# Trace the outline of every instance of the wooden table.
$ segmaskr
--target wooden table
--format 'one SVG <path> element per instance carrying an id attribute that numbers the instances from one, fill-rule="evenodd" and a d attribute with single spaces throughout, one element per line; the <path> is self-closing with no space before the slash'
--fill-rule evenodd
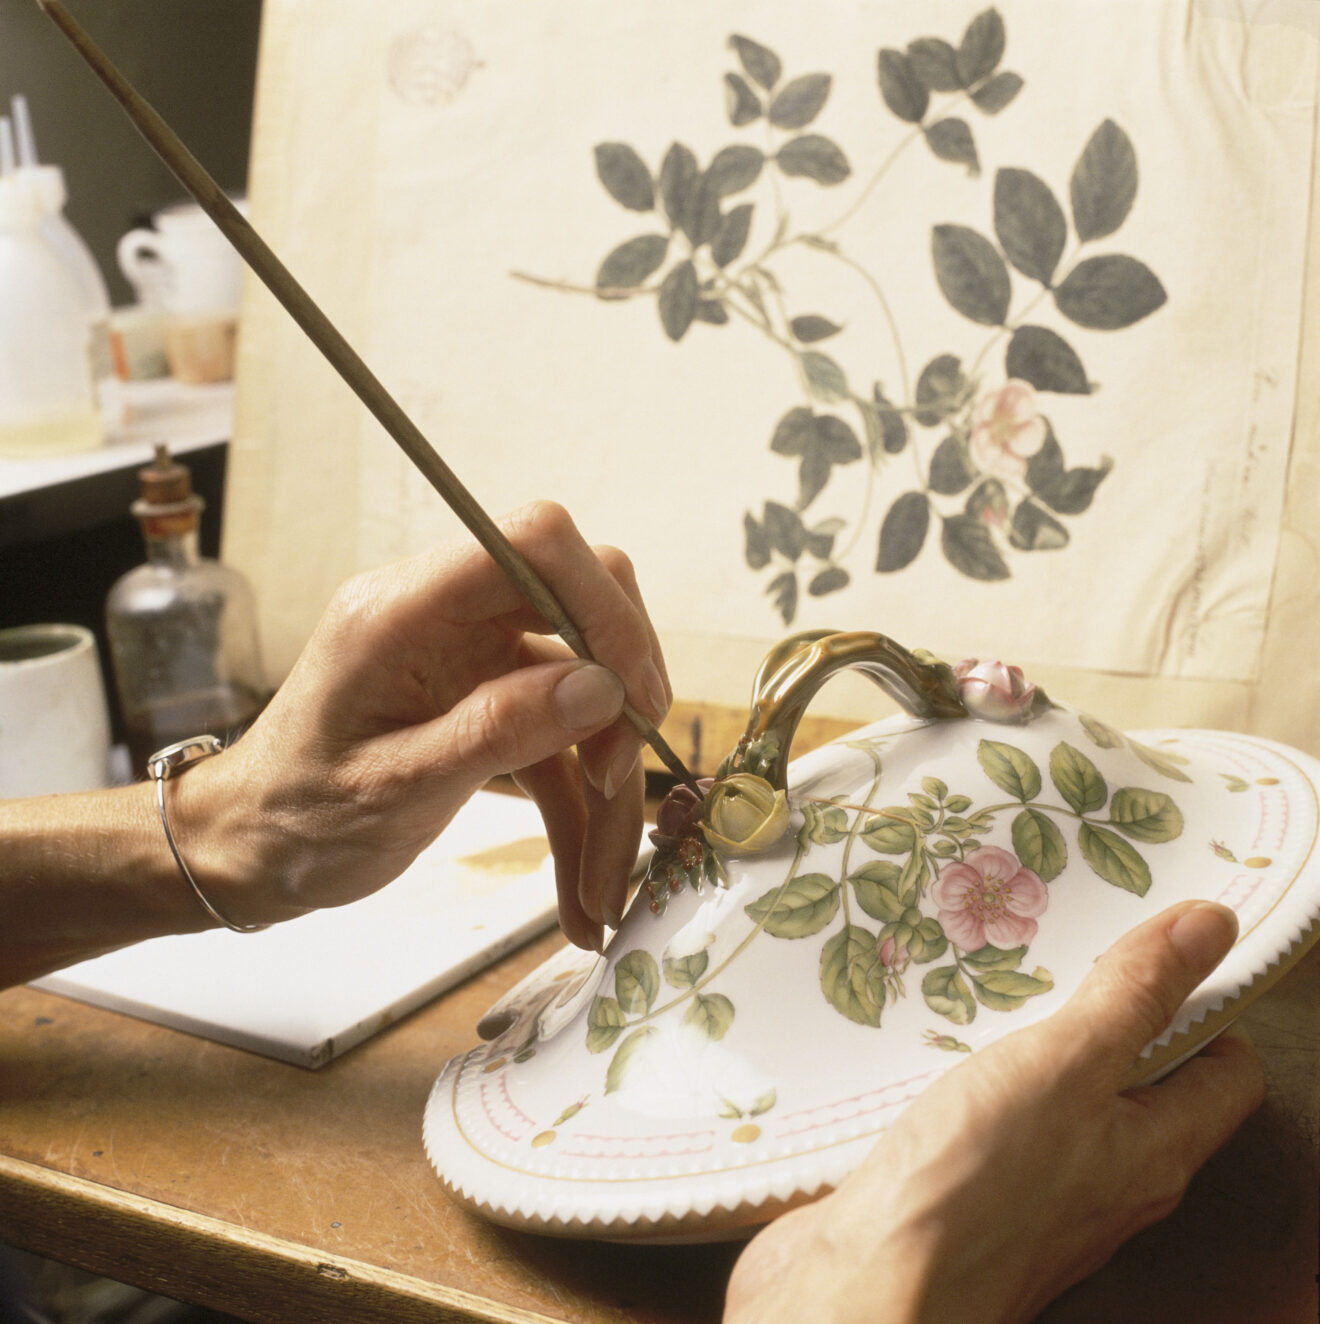
<path id="1" fill-rule="evenodd" d="M 584 1324 L 699 1324 L 716 1320 L 737 1246 L 642 1247 L 550 1240 L 496 1228 L 450 1201 L 426 1161 L 419 1132 L 424 1102 L 443 1061 L 475 1043 L 474 1023 L 500 993 L 560 945 L 553 935 L 536 942 L 316 1073 L 23 987 L 0 994 L 0 1239 L 159 1292 L 259 1320 L 580 1322 Z M 1049 1324 L 1087 1321 L 1310 1324 L 1315 1321 L 1320 1120 L 1320 953 L 1320 946 L 1245 1016 L 1270 1073 L 1270 1100 L 1200 1175 L 1174 1217 L 1134 1239 L 1109 1265 L 1045 1312 Z"/>

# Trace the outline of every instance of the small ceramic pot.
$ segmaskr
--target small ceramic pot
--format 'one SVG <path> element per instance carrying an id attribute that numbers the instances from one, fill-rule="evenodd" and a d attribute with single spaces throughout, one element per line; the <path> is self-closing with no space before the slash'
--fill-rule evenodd
<path id="1" fill-rule="evenodd" d="M 1241 925 L 1237 946 L 1133 1067 L 1132 1082 L 1156 1078 L 1204 1045 L 1301 956 L 1320 933 L 1317 788 L 1320 763 L 1268 740 L 1215 731 L 1154 731 L 1132 736 L 1048 698 L 1012 667 L 968 662 L 952 668 L 879 635 L 814 633 L 791 637 L 769 655 L 756 678 L 749 728 L 702 804 L 682 788 L 663 806 L 632 904 L 602 957 L 564 950 L 493 1007 L 480 1028 L 488 1043 L 446 1065 L 426 1108 L 425 1145 L 442 1179 L 460 1199 L 505 1225 L 563 1235 L 646 1240 L 687 1240 L 736 1235 L 839 1184 L 901 1110 L 946 1070 L 1000 1036 L 1057 1010 L 1101 953 L 1136 924 L 1176 901 L 1203 897 L 1235 908 Z M 808 702 L 829 676 L 846 666 L 874 678 L 906 711 L 789 763 L 793 734 Z"/>

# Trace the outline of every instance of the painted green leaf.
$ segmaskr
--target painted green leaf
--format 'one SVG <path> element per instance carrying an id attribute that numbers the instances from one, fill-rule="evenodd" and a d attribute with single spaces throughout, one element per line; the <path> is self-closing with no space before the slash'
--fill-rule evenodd
<path id="1" fill-rule="evenodd" d="M 1187 762 L 1185 757 L 1167 751 L 1157 750 L 1134 740 L 1129 742 L 1132 752 L 1147 765 L 1167 778 L 1187 783 L 1193 779 L 1178 766 Z"/>
<path id="2" fill-rule="evenodd" d="M 916 839 L 915 831 L 909 823 L 899 822 L 876 815 L 868 820 L 862 832 L 862 840 L 875 852 L 883 854 L 905 854 L 914 847 Z"/>
<path id="3" fill-rule="evenodd" d="M 1040 770 L 1032 758 L 1017 746 L 982 738 L 978 744 L 977 757 L 980 765 L 990 779 L 1002 790 L 1025 803 L 1039 795 L 1042 785 Z"/>
<path id="4" fill-rule="evenodd" d="M 1052 978 L 1041 978 L 1016 971 L 1000 970 L 973 978 L 973 985 L 976 998 L 990 1009 L 1006 1011 L 1019 1007 L 1027 998 L 1049 992 L 1053 987 Z"/>
<path id="5" fill-rule="evenodd" d="M 659 1032 L 656 1026 L 646 1026 L 636 1030 L 622 1041 L 615 1053 L 606 1074 L 605 1093 L 609 1094 L 616 1091 L 625 1083 L 646 1043 Z"/>
<path id="6" fill-rule="evenodd" d="M 727 325 L 730 319 L 725 305 L 721 301 L 702 298 L 698 303 L 696 311 L 696 320 L 713 325 Z"/>
<path id="7" fill-rule="evenodd" d="M 1079 830 L 1079 845 L 1087 862 L 1102 879 L 1124 890 L 1144 897 L 1152 882 L 1149 869 L 1143 857 L 1122 837 L 1110 830 L 1084 821 Z"/>
<path id="8" fill-rule="evenodd" d="M 1011 830 L 1014 850 L 1024 866 L 1031 870 L 1047 883 L 1059 875 L 1067 861 L 1067 848 L 1060 829 L 1044 812 L 1028 807 L 1015 816 Z"/>
<path id="9" fill-rule="evenodd" d="M 645 212 L 652 210 L 655 204 L 655 192 L 650 170 L 635 149 L 625 143 L 599 143 L 594 150 L 596 168 L 599 179 L 609 194 L 619 203 L 630 210 Z"/>
<path id="10" fill-rule="evenodd" d="M 790 323 L 790 329 L 795 339 L 801 343 L 815 343 L 838 334 L 843 330 L 841 326 L 824 317 L 810 314 L 793 318 Z"/>
<path id="11" fill-rule="evenodd" d="M 670 242 L 666 236 L 654 235 L 642 235 L 624 242 L 611 251 L 600 265 L 595 281 L 598 291 L 633 289 L 642 286 L 664 263 Z"/>
<path id="12" fill-rule="evenodd" d="M 803 406 L 796 406 L 783 415 L 778 421 L 770 443 L 770 449 L 776 454 L 801 457 L 814 441 L 815 417 L 813 410 Z"/>
<path id="13" fill-rule="evenodd" d="M 765 160 L 764 153 L 758 148 L 744 143 L 725 147 L 717 152 L 705 174 L 704 181 L 712 189 L 716 196 L 722 198 L 741 191 L 751 186 L 760 176 Z"/>
<path id="14" fill-rule="evenodd" d="M 1055 332 L 1045 327 L 1026 325 L 1015 329 L 1006 350 L 1005 370 L 1008 377 L 1027 381 L 1038 390 L 1066 394 L 1090 394 L 1091 387 L 1083 364 L 1071 345 Z"/>
<path id="15" fill-rule="evenodd" d="M 771 555 L 771 544 L 764 527 L 749 511 L 744 516 L 744 553 L 746 562 L 749 568 L 755 571 L 763 569 L 769 564 Z"/>
<path id="16" fill-rule="evenodd" d="M 926 881 L 929 870 L 928 856 L 919 838 L 901 871 L 899 881 L 900 897 L 909 904 L 914 901 Z"/>
<path id="17" fill-rule="evenodd" d="M 671 269 L 664 279 L 659 290 L 658 305 L 660 320 L 667 336 L 676 342 L 682 339 L 694 320 L 699 296 L 698 279 L 692 261 L 684 260 Z"/>
<path id="18" fill-rule="evenodd" d="M 625 954 L 615 966 L 615 993 L 620 1006 L 627 1014 L 641 1014 L 650 1010 L 660 986 L 660 973 L 655 959 L 646 950 L 636 949 Z"/>
<path id="19" fill-rule="evenodd" d="M 625 1014 L 615 999 L 597 996 L 589 1007 L 586 1046 L 591 1053 L 599 1053 L 612 1045 L 626 1024 Z"/>
<path id="20" fill-rule="evenodd" d="M 829 939 L 823 948 L 820 963 L 821 988 L 827 999 L 844 1016 L 857 1023 L 874 1027 L 880 1024 L 883 1001 L 883 987 L 874 977 L 880 964 L 877 952 L 877 938 L 862 927 L 849 925 Z"/>
<path id="21" fill-rule="evenodd" d="M 723 268 L 738 258 L 743 252 L 749 235 L 754 208 L 752 203 L 735 206 L 722 220 L 711 243 L 711 255 L 717 266 Z"/>
<path id="22" fill-rule="evenodd" d="M 767 594 L 778 611 L 785 625 L 790 625 L 795 618 L 798 599 L 798 582 L 796 574 L 792 571 L 785 571 L 774 578 L 766 588 Z"/>
<path id="23" fill-rule="evenodd" d="M 1111 120 L 1106 119 L 1094 132 L 1081 153 L 1070 180 L 1070 197 L 1075 227 L 1080 239 L 1085 242 L 1104 237 L 1117 230 L 1130 212 L 1138 188 L 1138 170 L 1135 150 L 1127 134 Z"/>
<path id="24" fill-rule="evenodd" d="M 993 208 L 995 234 L 1010 263 L 1025 275 L 1048 287 L 1052 280 L 1067 239 L 1067 224 L 1062 208 L 1046 183 L 1030 171 L 1018 168 L 1002 168 L 996 173 Z"/>
<path id="25" fill-rule="evenodd" d="M 1008 518 L 1008 495 L 1006 487 L 1000 479 L 992 477 L 983 479 L 965 501 L 965 513 L 981 523 L 1000 525 Z"/>
<path id="26" fill-rule="evenodd" d="M 697 186 L 701 173 L 695 154 L 684 144 L 674 141 L 667 151 L 662 161 L 657 183 L 664 212 L 673 226 L 682 226 L 694 191 Z"/>
<path id="27" fill-rule="evenodd" d="M 941 547 L 947 560 L 960 572 L 970 578 L 987 582 L 1010 578 L 1009 568 L 994 545 L 990 532 L 980 520 L 972 515 L 954 515 L 944 521 L 941 536 Z"/>
<path id="28" fill-rule="evenodd" d="M 805 820 L 798 839 L 819 844 L 832 844 L 845 838 L 848 834 L 848 812 L 838 805 L 825 805 L 812 801 L 805 801 L 801 807 Z"/>
<path id="29" fill-rule="evenodd" d="M 970 95 L 974 104 L 985 114 L 994 115 L 1006 108 L 1015 98 L 1023 86 L 1023 80 L 1018 74 L 1005 71 L 994 75 L 972 91 Z"/>
<path id="30" fill-rule="evenodd" d="M 840 566 L 829 566 L 817 573 L 809 582 L 807 588 L 808 594 L 814 597 L 823 597 L 846 588 L 851 581 L 849 573 Z"/>
<path id="31" fill-rule="evenodd" d="M 723 87 L 726 113 L 732 125 L 736 127 L 742 127 L 757 120 L 763 112 L 761 99 L 742 76 L 736 73 L 725 73 L 723 81 Z"/>
<path id="32" fill-rule="evenodd" d="M 958 117 L 947 117 L 925 127 L 924 134 L 927 144 L 931 151 L 938 159 L 966 166 L 969 174 L 975 176 L 979 174 L 980 164 L 972 132 L 966 121 Z"/>
<path id="33" fill-rule="evenodd" d="M 778 128 L 788 130 L 799 130 L 811 123 L 820 112 L 829 96 L 832 84 L 831 75 L 823 73 L 814 73 L 797 77 L 787 83 L 771 102 L 768 114 L 770 122 Z"/>
<path id="34" fill-rule="evenodd" d="M 1066 527 L 1029 498 L 1024 498 L 1015 509 L 1009 529 L 1009 541 L 1011 546 L 1024 551 L 1044 551 L 1060 549 L 1068 544 L 1070 536 Z"/>
<path id="35" fill-rule="evenodd" d="M 1124 737 L 1108 725 L 1085 713 L 1079 715 L 1079 720 L 1090 739 L 1099 747 L 1103 749 L 1110 749 L 1121 748 L 1125 742 Z"/>
<path id="36" fill-rule="evenodd" d="M 934 227 L 932 233 L 932 254 L 937 282 L 947 301 L 961 314 L 980 325 L 1002 326 L 1007 317 L 1011 295 L 1011 284 L 1007 266 L 996 247 L 980 233 L 966 226 L 943 224 Z M 1077 301 L 1089 308 L 1094 301 L 1088 302 L 1084 298 Z"/>
<path id="37" fill-rule="evenodd" d="M 1102 809 L 1108 798 L 1108 788 L 1104 778 L 1091 760 L 1067 742 L 1060 742 L 1051 752 L 1049 765 L 1051 778 L 1062 796 L 1078 815 Z"/>
<path id="38" fill-rule="evenodd" d="M 734 1005 L 725 995 L 715 994 L 696 994 L 683 1017 L 683 1024 L 699 1029 L 709 1040 L 716 1041 L 724 1037 L 733 1022 L 735 1013 Z"/>
<path id="39" fill-rule="evenodd" d="M 963 1025 L 970 1023 L 976 1015 L 976 1006 L 968 984 L 955 964 L 930 970 L 922 980 L 922 993 L 927 1004 L 932 1010 L 956 1024 Z"/>
<path id="40" fill-rule="evenodd" d="M 850 394 L 845 373 L 838 363 L 831 357 L 819 351 L 806 351 L 801 356 L 801 363 L 813 395 L 824 402 L 837 403 L 847 400 Z"/>
<path id="41" fill-rule="evenodd" d="M 1002 17 L 996 9 L 988 8 L 972 19 L 965 31 L 957 51 L 957 66 L 963 86 L 971 86 L 993 73 L 1003 56 L 1006 43 L 1006 34 Z"/>
<path id="42" fill-rule="evenodd" d="M 838 908 L 840 887 L 837 881 L 824 874 L 811 873 L 797 876 L 781 887 L 772 888 L 755 901 L 744 907 L 745 912 L 753 921 L 763 924 L 766 931 L 779 938 L 801 938 L 817 933 L 832 920 Z"/>
<path id="43" fill-rule="evenodd" d="M 906 52 L 912 73 L 929 91 L 946 92 L 960 91 L 963 86 L 957 64 L 957 53 L 950 43 L 940 38 L 928 37 L 916 39 L 909 44 Z"/>
<path id="44" fill-rule="evenodd" d="M 924 492 L 912 491 L 899 496 L 885 515 L 880 532 L 876 569 L 879 573 L 891 573 L 903 569 L 913 561 L 920 552 L 929 529 L 930 517 L 929 500 Z"/>
<path id="45" fill-rule="evenodd" d="M 929 481 L 931 490 L 941 495 L 955 495 L 965 490 L 976 476 L 968 458 L 965 446 L 957 436 L 951 434 L 940 442 L 932 456 L 929 473 Z"/>
<path id="46" fill-rule="evenodd" d="M 669 985 L 676 988 L 690 988 L 701 978 L 710 963 L 708 951 L 702 950 L 680 957 L 664 957 L 662 963 L 664 978 Z"/>
<path id="47" fill-rule="evenodd" d="M 1145 264 L 1128 255 L 1110 254 L 1086 259 L 1079 263 L 1054 291 L 1055 303 L 1061 313 L 1076 324 L 1092 330 L 1117 330 L 1133 325 L 1159 309 L 1168 299 L 1160 280 Z"/>
<path id="48" fill-rule="evenodd" d="M 769 90 L 777 83 L 782 71 L 781 59 L 771 50 L 743 35 L 734 35 L 729 38 L 729 44 L 736 54 L 746 73 L 764 89 Z"/>
<path id="49" fill-rule="evenodd" d="M 1110 822 L 1127 837 L 1147 843 L 1167 842 L 1179 836 L 1183 828 L 1183 817 L 1173 800 L 1166 793 L 1140 788 L 1122 788 L 1115 791 L 1110 807 Z"/>
<path id="50" fill-rule="evenodd" d="M 832 140 L 818 134 L 807 134 L 791 139 L 778 149 L 775 158 L 782 172 L 789 177 L 804 177 L 826 186 L 838 185 L 851 175 L 851 167 L 842 149 Z"/>
<path id="51" fill-rule="evenodd" d="M 880 384 L 876 383 L 873 387 L 874 410 L 870 411 L 874 424 L 878 429 L 879 448 L 887 455 L 899 454 L 905 449 L 908 438 L 908 426 L 903 413 L 886 398 Z M 876 454 L 876 447 L 872 445 L 872 455 Z"/>
<path id="52" fill-rule="evenodd" d="M 907 907 L 901 896 L 900 867 L 889 861 L 878 860 L 868 863 L 849 877 L 858 905 L 871 917 L 884 923 L 895 923 L 899 921 Z"/>
<path id="53" fill-rule="evenodd" d="M 902 121 L 918 125 L 924 117 L 929 103 L 929 93 L 908 55 L 899 50 L 887 48 L 879 51 L 877 59 L 877 71 L 879 88 L 886 105 Z"/>
<path id="54" fill-rule="evenodd" d="M 1084 512 L 1091 504 L 1095 491 L 1114 466 L 1110 457 L 1104 456 L 1099 467 L 1066 468 L 1062 450 L 1051 427 L 1041 448 L 1027 463 L 1027 482 L 1032 491 L 1059 514 L 1074 515 Z"/>
<path id="55" fill-rule="evenodd" d="M 957 411 L 965 401 L 969 390 L 969 385 L 962 371 L 960 359 L 951 354 L 941 354 L 931 359 L 922 370 L 917 383 L 913 416 L 922 426 L 934 427 Z"/>
<path id="56" fill-rule="evenodd" d="M 969 965 L 979 972 L 1002 971 L 1016 970 L 1027 951 L 1026 945 L 1011 949 L 1000 949 L 992 945 L 988 944 L 966 955 L 962 959 L 964 964 Z"/>

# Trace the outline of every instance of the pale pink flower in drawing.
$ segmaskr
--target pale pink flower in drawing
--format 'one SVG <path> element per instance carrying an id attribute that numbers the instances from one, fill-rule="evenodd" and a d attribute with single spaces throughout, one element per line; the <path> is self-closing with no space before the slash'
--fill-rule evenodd
<path id="1" fill-rule="evenodd" d="M 973 716 L 992 721 L 1011 723 L 1026 722 L 1030 717 L 1036 693 L 1035 684 L 1027 681 L 1019 667 L 996 661 L 980 661 L 976 659 L 966 659 L 953 666 L 961 701 Z"/>
<path id="2" fill-rule="evenodd" d="M 1048 903 L 1048 891 L 1038 875 L 1025 867 L 1012 853 L 988 844 L 969 853 L 965 860 L 947 862 L 929 895 L 939 908 L 938 917 L 949 939 L 966 953 L 990 944 L 1004 950 L 1031 943 L 1037 932 L 1036 917 L 1043 913 Z"/>
<path id="3" fill-rule="evenodd" d="M 878 946 L 877 952 L 880 962 L 889 970 L 899 973 L 905 970 L 910 961 L 910 956 L 906 944 L 897 944 L 892 936 L 884 939 Z"/>
<path id="4" fill-rule="evenodd" d="M 1038 452 L 1046 440 L 1048 426 L 1038 413 L 1035 390 L 1028 382 L 1011 379 L 996 391 L 982 396 L 974 409 L 969 444 L 971 457 L 980 471 L 997 476 L 1020 479 L 1026 474 L 1028 460 Z"/>

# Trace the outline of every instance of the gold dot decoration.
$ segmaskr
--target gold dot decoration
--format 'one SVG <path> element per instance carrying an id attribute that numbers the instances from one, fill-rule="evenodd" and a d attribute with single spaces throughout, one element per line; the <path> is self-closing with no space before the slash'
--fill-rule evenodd
<path id="1" fill-rule="evenodd" d="M 1246 858 L 1243 862 L 1244 866 L 1253 869 L 1263 869 L 1268 867 L 1272 862 L 1271 858 L 1258 856 Z"/>
<path id="2" fill-rule="evenodd" d="M 752 1143 L 761 1137 L 761 1128 L 756 1123 L 744 1123 L 733 1130 L 730 1137 L 733 1142 L 741 1144 Z"/>
<path id="3" fill-rule="evenodd" d="M 486 1063 L 482 1068 L 483 1073 L 491 1073 L 500 1069 L 506 1064 L 508 1058 L 501 1056 Z"/>
<path id="4" fill-rule="evenodd" d="M 534 1136 L 531 1142 L 532 1147 L 537 1149 L 544 1148 L 553 1143 L 556 1138 L 557 1133 L 552 1129 L 541 1132 Z"/>

